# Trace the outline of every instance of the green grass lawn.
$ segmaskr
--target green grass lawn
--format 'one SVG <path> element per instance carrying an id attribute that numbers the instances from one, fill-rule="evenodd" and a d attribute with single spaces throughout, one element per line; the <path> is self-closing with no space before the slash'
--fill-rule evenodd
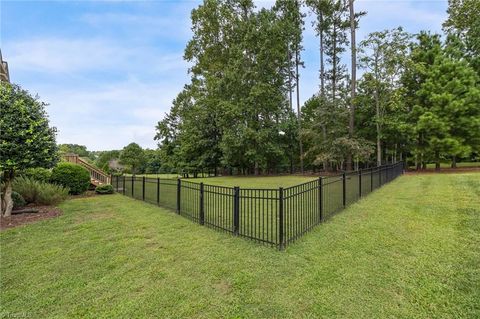
<path id="1" fill-rule="evenodd" d="M 185 180 L 198 183 L 202 182 L 206 184 L 231 187 L 236 186 L 248 188 L 269 188 L 276 189 L 280 187 L 287 187 L 296 185 L 317 179 L 318 177 L 291 175 L 287 175 L 283 176 L 226 176 L 218 177 L 196 178 L 190 178 Z"/>
<path id="2" fill-rule="evenodd" d="M 457 168 L 479 167 L 480 167 L 480 162 L 459 162 L 461 163 L 457 163 Z M 448 162 L 444 163 L 440 163 L 440 167 L 443 168 L 451 168 L 451 162 Z M 427 169 L 434 169 L 435 167 L 435 163 L 428 163 L 427 165 Z M 415 169 L 415 166 L 410 166 L 411 169 Z"/>
<path id="3" fill-rule="evenodd" d="M 201 226 L 161 208 L 118 195 L 70 200 L 61 205 L 65 215 L 58 218 L 0 232 L 1 256 L 0 317 L 25 316 L 31 317 L 84 318 L 311 318 L 480 318 L 480 174 L 463 174 L 403 176 L 349 207 L 290 246 L 283 252 Z"/>

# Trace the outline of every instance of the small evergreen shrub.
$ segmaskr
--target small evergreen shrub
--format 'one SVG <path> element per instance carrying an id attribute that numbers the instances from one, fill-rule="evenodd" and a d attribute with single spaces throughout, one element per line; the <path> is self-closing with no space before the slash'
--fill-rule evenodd
<path id="1" fill-rule="evenodd" d="M 52 172 L 51 170 L 43 168 L 32 168 L 24 171 L 19 175 L 23 176 L 28 177 L 41 182 L 49 182 L 51 178 Z"/>
<path id="2" fill-rule="evenodd" d="M 38 193 L 41 188 L 41 182 L 35 180 L 31 178 L 23 176 L 18 176 L 13 182 L 12 186 L 13 190 L 21 195 L 27 203 L 35 203 L 37 198 Z"/>
<path id="3" fill-rule="evenodd" d="M 99 194 L 112 194 L 114 193 L 114 189 L 112 185 L 110 184 L 102 184 L 104 185 L 100 185 L 95 188 L 95 192 Z"/>
<path id="4" fill-rule="evenodd" d="M 13 207 L 15 208 L 22 207 L 26 205 L 26 202 L 22 196 L 17 192 L 13 191 L 11 195 L 13 202 Z"/>
<path id="5" fill-rule="evenodd" d="M 14 192 L 17 192 L 27 203 L 31 203 L 43 205 L 55 205 L 61 202 L 67 198 L 69 193 L 69 189 L 58 185 L 36 181 L 36 180 L 24 176 L 20 176 L 15 179 L 12 186 Z"/>
<path id="6" fill-rule="evenodd" d="M 90 184 L 90 175 L 88 171 L 81 166 L 71 163 L 66 162 L 62 162 L 57 165 L 52 171 L 51 182 L 55 184 L 64 186 L 70 189 L 70 194 L 80 194 L 85 192 L 88 188 Z"/>
<path id="7" fill-rule="evenodd" d="M 38 193 L 36 203 L 42 205 L 55 205 L 60 203 L 64 201 L 68 197 L 69 193 L 69 189 L 58 185 L 46 183 L 42 183 L 41 189 Z"/>

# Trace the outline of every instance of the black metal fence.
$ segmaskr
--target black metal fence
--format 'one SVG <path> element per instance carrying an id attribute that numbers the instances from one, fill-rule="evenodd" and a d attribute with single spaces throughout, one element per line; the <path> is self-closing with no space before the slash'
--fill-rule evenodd
<path id="1" fill-rule="evenodd" d="M 403 173 L 403 162 L 333 176 L 321 177 L 315 180 L 291 187 L 274 189 L 261 189 L 217 186 L 183 180 L 125 176 L 113 176 L 112 182 L 116 191 L 125 195 L 174 210 L 179 214 L 201 224 L 275 246 L 282 249 L 317 225 L 355 201 L 394 179 Z"/>

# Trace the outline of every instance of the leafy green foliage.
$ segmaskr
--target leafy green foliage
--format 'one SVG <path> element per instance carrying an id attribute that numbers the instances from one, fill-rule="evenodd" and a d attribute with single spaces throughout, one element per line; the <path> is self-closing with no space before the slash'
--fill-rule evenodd
<path id="1" fill-rule="evenodd" d="M 449 0 L 448 13 L 449 14 L 448 19 L 444 22 L 443 26 L 446 33 L 457 38 L 461 42 L 462 46 L 461 54 L 467 59 L 472 67 L 480 77 L 480 1 L 476 0 Z"/>
<path id="2" fill-rule="evenodd" d="M 104 184 L 100 185 L 95 188 L 95 192 L 99 194 L 112 194 L 114 193 L 114 189 L 112 185 L 110 184 Z"/>
<path id="3" fill-rule="evenodd" d="M 47 169 L 39 167 L 35 168 L 30 168 L 21 172 L 20 175 L 23 176 L 28 177 L 41 182 L 49 182 L 51 178 L 52 173 L 51 169 Z"/>
<path id="4" fill-rule="evenodd" d="M 57 160 L 57 147 L 55 141 L 55 129 L 49 127 L 48 117 L 45 111 L 46 104 L 33 97 L 26 91 L 22 89 L 17 85 L 1 82 L 0 85 L 0 130 L 1 134 L 0 143 L 0 171 L 18 171 L 36 167 L 53 167 Z"/>
<path id="5" fill-rule="evenodd" d="M 120 157 L 120 151 L 118 150 L 114 150 L 110 151 L 105 151 L 99 152 L 98 156 L 94 162 L 95 166 L 96 166 L 100 168 L 104 171 L 110 173 L 112 173 L 116 170 L 111 170 L 109 166 L 109 162 L 113 160 L 118 160 Z"/>
<path id="6" fill-rule="evenodd" d="M 62 162 L 55 167 L 52 172 L 51 182 L 68 188 L 71 194 L 80 194 L 86 191 L 90 184 L 90 174 L 86 169 L 81 166 L 72 163 Z"/>
<path id="7" fill-rule="evenodd" d="M 59 147 L 59 152 L 61 155 L 65 155 L 71 153 L 78 155 L 80 157 L 85 158 L 91 161 L 95 159 L 93 152 L 88 151 L 86 146 L 84 145 L 72 144 L 61 144 L 57 147 Z"/>
<path id="8" fill-rule="evenodd" d="M 61 202 L 67 198 L 69 193 L 69 189 L 65 187 L 35 180 L 32 178 L 22 176 L 15 178 L 13 185 L 13 190 L 18 193 L 24 198 L 27 203 L 31 203 L 43 205 L 53 205 L 57 204 Z"/>
<path id="9" fill-rule="evenodd" d="M 294 139 L 295 144 L 286 146 L 284 142 L 292 142 L 292 138 L 284 139 L 279 133 L 291 119 L 292 112 L 286 97 L 293 88 L 291 71 L 294 63 L 298 63 L 298 57 L 293 61 L 293 51 L 300 51 L 301 17 L 297 1 L 280 1 L 274 8 L 255 11 L 252 1 L 237 2 L 233 1 L 206 1 L 192 12 L 192 25 L 193 35 L 185 50 L 185 59 L 193 64 L 191 70 L 191 82 L 178 94 L 168 115 L 158 124 L 156 139 L 160 142 L 163 170 L 169 169 L 197 173 L 203 169 L 215 169 L 222 167 L 250 172 L 270 169 L 284 164 L 291 156 L 290 151 L 299 141 Z M 294 11 L 283 10 L 287 7 Z"/>
<path id="10" fill-rule="evenodd" d="M 145 155 L 144 151 L 138 144 L 134 143 L 130 143 L 130 144 L 123 148 L 120 154 L 120 163 L 123 165 L 128 165 L 130 168 L 133 174 L 137 173 L 140 168 L 145 162 Z"/>
<path id="11" fill-rule="evenodd" d="M 47 183 L 41 183 L 41 187 L 39 191 L 38 191 L 36 203 L 42 205 L 56 205 L 62 202 L 68 198 L 69 193 L 69 189 L 65 187 L 59 185 Z"/>
<path id="12" fill-rule="evenodd" d="M 15 208 L 22 207 L 26 205 L 26 202 L 24 198 L 17 192 L 13 191 L 11 196 L 12 196 L 13 203 L 13 207 Z"/>

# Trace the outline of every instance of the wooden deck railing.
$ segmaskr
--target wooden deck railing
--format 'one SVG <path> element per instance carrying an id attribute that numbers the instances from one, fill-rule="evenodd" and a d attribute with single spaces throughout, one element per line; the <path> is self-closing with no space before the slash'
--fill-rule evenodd
<path id="1" fill-rule="evenodd" d="M 76 154 L 67 154 L 62 157 L 68 162 L 74 163 L 82 166 L 88 170 L 90 174 L 92 184 L 96 185 L 105 184 L 109 184 L 111 183 L 110 176 L 105 173 L 98 168 L 96 167 L 84 160 Z"/>

